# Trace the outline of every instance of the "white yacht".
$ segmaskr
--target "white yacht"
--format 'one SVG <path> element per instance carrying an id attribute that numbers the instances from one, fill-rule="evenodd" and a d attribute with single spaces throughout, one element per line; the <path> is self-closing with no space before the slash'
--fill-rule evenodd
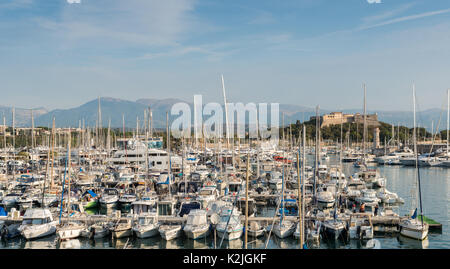
<path id="1" fill-rule="evenodd" d="M 57 221 L 54 221 L 51 213 L 48 209 L 38 208 L 31 208 L 27 209 L 23 217 L 22 225 L 18 228 L 23 237 L 28 240 L 47 236 L 55 233 L 56 229 Z"/>
<path id="2" fill-rule="evenodd" d="M 216 229 L 219 238 L 223 238 L 226 240 L 232 240 L 240 238 L 243 232 L 243 226 L 241 222 L 240 218 L 242 214 L 237 208 L 223 207 L 220 213 L 220 220 L 216 227 Z"/>
<path id="3" fill-rule="evenodd" d="M 206 210 L 202 210 L 196 209 L 190 211 L 187 217 L 186 225 L 184 226 L 183 230 L 186 236 L 191 239 L 198 239 L 206 237 L 210 234 L 210 226 L 207 220 L 207 214 Z"/>
<path id="4" fill-rule="evenodd" d="M 332 208 L 335 202 L 335 198 L 333 193 L 335 193 L 335 191 L 327 189 L 329 188 L 325 186 L 324 186 L 320 188 L 320 189 L 317 193 L 317 197 L 316 197 L 319 207 L 324 208 Z"/>
<path id="5" fill-rule="evenodd" d="M 140 165 L 144 165 L 148 161 L 149 166 L 152 170 L 159 171 L 164 171 L 168 169 L 169 165 L 168 158 L 168 154 L 166 151 L 154 148 L 147 148 L 144 142 L 136 140 L 129 140 L 128 143 L 128 148 L 121 150 L 117 150 L 112 157 L 105 160 L 109 163 L 116 164 L 127 164 L 132 163 Z M 181 168 L 182 161 L 181 157 L 177 156 L 171 156 L 171 165 L 172 169 Z M 148 153 L 148 158 L 146 156 Z"/>
<path id="6" fill-rule="evenodd" d="M 201 202 L 202 208 L 206 208 L 209 202 L 214 201 L 218 198 L 219 194 L 217 188 L 208 186 L 201 188 L 198 192 L 197 201 Z"/>
<path id="7" fill-rule="evenodd" d="M 280 172 L 276 171 L 271 171 L 270 173 L 266 174 L 266 179 L 268 179 L 269 187 L 270 189 L 275 190 L 281 190 L 282 188 L 282 175 Z"/>
<path id="8" fill-rule="evenodd" d="M 114 238 L 121 238 L 128 237 L 132 235 L 132 226 L 131 219 L 129 218 L 121 218 L 111 229 L 111 234 L 112 232 Z"/>
<path id="9" fill-rule="evenodd" d="M 296 226 L 294 222 L 288 220 L 284 220 L 280 223 L 276 223 L 273 227 L 273 231 L 276 236 L 280 238 L 285 238 L 291 236 L 295 232 Z"/>
<path id="10" fill-rule="evenodd" d="M 158 222 L 158 217 L 156 212 L 146 212 L 138 215 L 137 221 L 135 225 L 134 225 L 132 229 L 138 238 L 147 238 L 155 236 L 159 234 L 158 230 L 160 226 Z"/>
<path id="11" fill-rule="evenodd" d="M 360 203 L 364 203 L 368 204 L 379 203 L 381 199 L 377 198 L 377 193 L 375 190 L 371 189 L 366 189 L 361 191 L 361 196 L 357 197 L 356 198 L 355 200 Z"/>
<path id="12" fill-rule="evenodd" d="M 374 233 L 373 225 L 371 219 L 371 215 L 368 213 L 355 213 L 350 216 L 349 227 L 349 235 L 350 239 L 363 239 L 361 240 L 369 239 L 373 239 Z"/>
<path id="13" fill-rule="evenodd" d="M 182 229 L 182 225 L 178 224 L 174 225 L 161 225 L 158 230 L 162 238 L 167 241 L 175 239 L 181 236 L 183 231 Z"/>
<path id="14" fill-rule="evenodd" d="M 423 240 L 426 238 L 428 234 L 429 226 L 427 223 L 423 222 L 418 218 L 414 218 L 414 219 L 410 218 L 400 223 L 400 234 L 407 237 L 413 238 L 419 240 Z"/>
<path id="15" fill-rule="evenodd" d="M 116 205 L 117 205 L 119 198 L 119 194 L 117 189 L 113 188 L 108 188 L 106 189 L 105 189 L 101 196 L 99 200 L 100 205 L 104 207 L 113 207 Z"/>

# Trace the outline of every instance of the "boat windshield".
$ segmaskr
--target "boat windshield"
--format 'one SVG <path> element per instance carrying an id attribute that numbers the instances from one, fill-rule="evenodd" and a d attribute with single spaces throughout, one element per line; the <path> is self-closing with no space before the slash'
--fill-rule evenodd
<path id="1" fill-rule="evenodd" d="M 35 225 L 39 225 L 44 223 L 43 220 L 44 219 L 31 219 L 31 224 Z"/>
<path id="2" fill-rule="evenodd" d="M 232 214 L 231 219 L 229 215 L 222 215 L 221 218 L 221 222 L 226 223 L 228 222 L 228 219 L 230 219 L 229 222 L 229 224 L 232 224 L 240 222 L 239 217 L 238 215 L 233 215 Z"/>
<path id="3" fill-rule="evenodd" d="M 202 190 L 199 192 L 200 193 L 198 194 L 203 196 L 204 195 L 205 196 L 214 194 L 213 193 L 213 191 L 211 190 Z"/>
<path id="4" fill-rule="evenodd" d="M 240 188 L 241 186 L 237 184 L 229 184 L 229 191 L 232 192 L 239 192 L 241 188 Z"/>
<path id="5" fill-rule="evenodd" d="M 192 225 L 197 225 L 201 224 L 206 223 L 206 216 L 202 215 L 196 215 L 198 216 L 190 215 L 192 216 L 188 216 L 187 223 L 187 224 Z"/>
<path id="6" fill-rule="evenodd" d="M 145 225 L 151 223 L 151 220 L 153 219 L 149 218 L 141 217 L 140 219 L 139 217 L 138 223 L 141 225 Z"/>

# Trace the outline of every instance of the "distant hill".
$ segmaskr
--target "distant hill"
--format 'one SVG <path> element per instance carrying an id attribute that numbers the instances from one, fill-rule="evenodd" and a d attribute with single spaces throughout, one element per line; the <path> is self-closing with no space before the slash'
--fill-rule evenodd
<path id="1" fill-rule="evenodd" d="M 139 117 L 139 125 L 143 127 L 144 112 L 149 106 L 152 110 L 154 128 L 165 128 L 166 120 L 166 111 L 170 111 L 174 104 L 180 102 L 186 102 L 183 100 L 174 98 L 162 99 L 156 99 L 146 98 L 133 101 L 101 96 L 100 101 L 102 117 L 102 126 L 107 127 L 110 118 L 112 127 L 122 127 L 122 114 L 125 118 L 125 124 L 127 128 L 134 128 L 136 125 L 136 118 Z M 51 126 L 53 117 L 55 117 L 55 122 L 57 127 L 78 127 L 80 122 L 84 121 L 86 126 L 94 127 L 96 125 L 98 109 L 98 98 L 74 108 L 64 109 L 58 109 L 49 111 L 43 107 L 34 108 L 35 126 Z M 315 116 L 315 108 L 297 105 L 287 104 L 280 104 L 280 112 L 285 114 L 285 124 L 294 123 L 298 120 L 302 121 L 308 121 L 311 116 Z M 413 116 L 412 112 L 404 111 L 394 111 L 368 110 L 368 114 L 377 113 L 379 120 L 394 125 L 398 124 L 411 127 L 413 123 Z M 440 119 L 440 126 L 441 130 L 446 128 L 446 118 L 447 112 L 440 109 L 429 109 L 417 113 L 417 121 L 419 126 L 431 130 L 431 123 L 433 120 L 435 129 Z M 16 108 L 16 126 L 31 126 L 31 114 L 30 109 Z M 12 107 L 0 106 L 0 117 L 5 115 L 7 125 L 11 125 L 12 113 Z M 362 109 L 348 109 L 341 111 L 345 113 L 362 113 Z M 320 109 L 320 115 L 339 110 Z M 190 107 L 193 112 L 193 103 L 187 102 Z M 2 124 L 4 119 L 0 118 L 0 124 Z M 280 114 L 280 125 L 282 122 L 282 118 Z"/>
<path id="2" fill-rule="evenodd" d="M 102 121 L 102 126 L 107 128 L 109 120 L 111 120 L 111 127 L 123 127 L 123 115 L 125 120 L 125 127 L 130 128 L 136 127 L 136 120 L 139 119 L 139 125 L 142 127 L 144 123 L 144 112 L 150 106 L 152 113 L 153 124 L 154 128 L 161 128 L 165 126 L 166 120 L 166 111 L 170 111 L 171 105 L 181 101 L 182 100 L 170 99 L 163 100 L 149 99 L 141 99 L 137 101 L 131 101 L 107 97 L 101 97 L 100 102 Z M 98 98 L 75 108 L 53 110 L 41 116 L 36 119 L 36 125 L 51 126 L 53 117 L 55 118 L 55 125 L 58 127 L 66 126 L 77 127 L 84 121 L 85 126 L 95 127 L 98 117 Z"/>
<path id="3" fill-rule="evenodd" d="M 18 127 L 27 126 L 31 126 L 31 109 L 17 108 L 15 108 L 15 125 Z M 5 116 L 5 120 L 7 125 L 11 126 L 12 124 L 12 107 L 0 106 L 0 125 L 3 125 L 3 116 Z M 38 107 L 33 109 L 33 113 L 35 121 L 36 122 L 37 117 L 38 117 L 47 113 L 48 113 L 48 110 L 42 107 Z"/>

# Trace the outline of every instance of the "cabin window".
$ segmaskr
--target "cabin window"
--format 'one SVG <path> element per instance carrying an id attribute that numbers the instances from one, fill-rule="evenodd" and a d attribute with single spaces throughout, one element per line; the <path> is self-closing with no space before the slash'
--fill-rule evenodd
<path id="1" fill-rule="evenodd" d="M 146 219 L 144 218 L 139 218 L 139 223 L 140 225 L 144 225 L 147 224 Z"/>
<path id="2" fill-rule="evenodd" d="M 160 204 L 158 208 L 158 214 L 161 215 L 172 215 L 172 206 L 169 204 Z"/>
<path id="3" fill-rule="evenodd" d="M 32 222 L 33 225 L 38 225 L 43 224 L 43 220 L 41 219 L 33 219 Z"/>
<path id="4" fill-rule="evenodd" d="M 201 190 L 199 194 L 200 195 L 212 195 L 212 191 L 210 190 Z"/>

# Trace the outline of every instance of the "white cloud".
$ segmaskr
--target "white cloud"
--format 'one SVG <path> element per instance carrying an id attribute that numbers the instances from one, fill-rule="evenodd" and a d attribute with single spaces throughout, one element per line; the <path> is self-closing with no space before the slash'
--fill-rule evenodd
<path id="1" fill-rule="evenodd" d="M 392 9 L 389 10 L 380 14 L 369 16 L 362 19 L 365 25 L 372 24 L 378 21 L 381 21 L 386 19 L 391 18 L 404 12 L 414 6 L 414 3 L 407 3 L 396 8 Z"/>
<path id="2" fill-rule="evenodd" d="M 40 18 L 36 20 L 45 29 L 51 30 L 53 34 L 68 42 L 64 43 L 69 47 L 88 43 L 106 46 L 118 46 L 141 45 L 147 46 L 158 45 L 173 45 L 185 36 L 197 23 L 191 13 L 194 9 L 197 0 L 168 0 L 164 1 L 156 0 L 98 0 L 94 1 L 85 1 L 74 9 L 71 4 L 64 7 L 58 20 L 46 18 Z"/>
<path id="3" fill-rule="evenodd" d="M 370 25 L 364 26 L 359 27 L 357 30 L 362 30 L 374 28 L 383 26 L 397 23 L 407 21 L 419 19 L 447 13 L 449 13 L 450 9 L 444 9 L 442 10 L 441 10 L 430 12 L 423 13 L 414 15 L 406 16 L 388 20 L 378 23 Z"/>

